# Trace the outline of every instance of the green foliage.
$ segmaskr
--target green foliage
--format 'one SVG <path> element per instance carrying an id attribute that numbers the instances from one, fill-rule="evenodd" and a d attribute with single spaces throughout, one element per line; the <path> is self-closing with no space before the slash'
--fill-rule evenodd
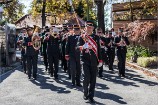
<path id="1" fill-rule="evenodd" d="M 56 14 L 57 16 L 61 15 L 62 13 L 63 15 L 67 15 L 67 13 L 71 12 L 71 7 L 67 0 L 50 0 L 48 1 L 46 0 L 46 12 L 51 14 Z M 89 17 L 90 17 L 90 19 L 95 20 L 96 19 L 95 13 L 92 11 L 92 8 L 93 8 L 93 0 L 88 0 L 88 5 L 87 2 L 86 2 L 87 0 L 72 0 L 73 1 L 73 7 L 74 7 L 75 11 L 82 18 L 85 19 L 87 18 L 87 6 L 89 6 L 90 9 Z M 37 2 L 37 0 L 33 0 L 31 7 L 32 14 L 35 17 L 39 14 L 41 13 L 42 10 L 42 2 Z M 62 17 L 62 18 L 65 18 L 65 17 Z M 38 0 L 38 1 L 40 1 L 40 0 Z"/>
<path id="2" fill-rule="evenodd" d="M 144 67 L 148 67 L 157 66 L 158 62 L 158 57 L 154 56 L 155 57 L 139 57 L 137 60 L 137 64 L 140 66 Z"/>
<path id="3" fill-rule="evenodd" d="M 18 1 L 20 0 L 12 0 L 14 1 L 10 3 L 6 5 L 5 4 L 4 11 L 3 15 L 5 20 L 10 23 L 14 23 L 15 22 L 24 15 L 23 10 L 25 7 L 26 6 Z"/>
<path id="4" fill-rule="evenodd" d="M 126 54 L 127 58 L 128 59 L 129 59 L 135 55 L 137 55 L 139 57 L 149 57 L 153 56 L 153 52 L 149 50 L 149 49 L 142 46 L 134 46 L 136 47 L 132 46 L 128 46 L 127 49 L 127 56 Z"/>

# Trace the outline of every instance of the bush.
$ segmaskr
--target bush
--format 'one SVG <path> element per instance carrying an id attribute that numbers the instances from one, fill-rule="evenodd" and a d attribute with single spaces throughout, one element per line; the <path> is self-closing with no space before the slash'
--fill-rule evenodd
<path id="1" fill-rule="evenodd" d="M 127 50 L 127 54 L 126 57 L 127 55 L 127 60 L 132 59 L 130 58 L 135 56 L 135 55 L 139 57 L 149 57 L 153 56 L 153 52 L 149 50 L 149 49 L 142 46 L 134 46 L 136 47 L 132 46 L 128 46 Z"/>
<path id="2" fill-rule="evenodd" d="M 144 67 L 148 67 L 157 66 L 158 62 L 158 57 L 154 56 L 155 57 L 139 57 L 137 60 L 137 64 L 140 66 Z"/>

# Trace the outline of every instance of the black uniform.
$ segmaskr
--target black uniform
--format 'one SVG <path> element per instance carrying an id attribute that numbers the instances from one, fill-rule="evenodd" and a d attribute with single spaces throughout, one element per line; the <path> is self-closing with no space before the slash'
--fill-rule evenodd
<path id="1" fill-rule="evenodd" d="M 126 46 L 117 46 L 117 51 L 118 63 L 119 75 L 121 76 L 125 76 L 125 68 L 126 56 L 127 50 Z M 128 45 L 130 44 L 127 37 L 122 36 L 118 36 L 116 37 L 115 38 L 115 42 L 116 44 L 120 42 L 121 40 L 122 39 L 123 39 L 127 46 Z"/>
<path id="2" fill-rule="evenodd" d="M 70 66 L 72 81 L 72 85 L 73 85 L 77 84 L 75 85 L 80 86 L 80 80 L 81 72 L 80 57 L 80 50 L 76 48 L 78 47 L 76 46 L 79 39 L 80 35 L 71 35 L 73 36 L 69 36 L 68 39 L 66 46 L 66 55 L 68 55 L 70 57 L 69 62 L 70 62 Z"/>
<path id="3" fill-rule="evenodd" d="M 115 44 L 114 37 L 110 37 L 106 38 L 107 42 L 107 46 L 108 50 L 107 48 L 108 62 L 109 70 L 112 70 L 113 72 L 113 65 L 115 57 Z M 110 43 L 111 43 L 109 47 L 108 44 Z"/>
<path id="4" fill-rule="evenodd" d="M 84 76 L 83 84 L 84 92 L 84 96 L 90 99 L 93 99 L 94 95 L 96 80 L 97 69 L 98 69 L 97 67 L 98 63 L 98 59 L 100 60 L 101 60 L 100 42 L 100 40 L 99 36 L 98 36 L 94 34 L 90 35 L 89 35 L 97 44 L 97 53 L 98 57 L 97 59 L 97 57 L 91 48 L 89 51 L 89 53 L 86 52 L 86 49 L 84 49 L 82 50 L 81 59 L 83 63 L 83 78 Z M 85 43 L 86 42 L 82 39 L 84 38 L 80 38 L 79 46 L 83 46 Z M 89 86 L 89 90 L 88 88 Z"/>
<path id="5" fill-rule="evenodd" d="M 21 40 L 22 41 L 21 45 L 22 43 L 21 50 L 21 54 L 22 66 L 24 70 L 24 73 L 26 73 L 26 50 L 24 46 L 23 45 L 26 38 L 26 36 L 20 36 L 18 40 L 20 41 Z"/>
<path id="6" fill-rule="evenodd" d="M 60 52 L 59 47 L 60 39 L 58 38 L 54 38 L 54 37 L 50 35 L 48 39 L 47 40 L 47 48 L 48 60 L 49 68 L 51 76 L 53 76 L 53 73 L 56 80 L 58 77 L 58 73 L 57 75 L 58 71 L 59 60 Z M 53 69 L 55 68 L 55 70 Z M 54 65 L 54 68 L 53 67 Z"/>
<path id="7" fill-rule="evenodd" d="M 63 38 L 66 36 L 63 36 L 62 42 L 61 43 L 62 57 L 62 66 L 65 72 L 69 69 L 68 68 L 67 62 L 65 58 L 65 48 L 67 40 L 67 38 Z"/>
<path id="8" fill-rule="evenodd" d="M 47 33 L 46 35 L 44 31 L 42 34 L 42 44 L 41 49 L 42 47 L 42 53 L 44 61 L 44 63 L 46 71 L 47 71 L 48 67 L 48 63 L 47 50 L 47 41 L 43 39 L 48 36 L 47 35 Z"/>
<path id="9" fill-rule="evenodd" d="M 101 54 L 103 62 L 106 64 L 108 63 L 108 61 L 107 58 L 108 60 L 107 55 L 107 48 L 106 44 L 107 46 L 107 41 L 105 37 L 100 37 L 101 47 Z M 100 77 L 104 76 L 102 75 L 103 71 L 103 64 L 100 68 L 99 66 L 99 77 Z"/>
<path id="10" fill-rule="evenodd" d="M 33 68 L 33 78 L 36 79 L 37 75 L 37 67 L 38 55 L 39 51 L 34 49 L 32 45 L 28 44 L 32 41 L 32 36 L 28 36 L 25 40 L 24 45 L 26 46 L 26 50 L 27 62 L 28 73 L 28 77 L 31 78 L 32 70 L 32 66 Z"/>

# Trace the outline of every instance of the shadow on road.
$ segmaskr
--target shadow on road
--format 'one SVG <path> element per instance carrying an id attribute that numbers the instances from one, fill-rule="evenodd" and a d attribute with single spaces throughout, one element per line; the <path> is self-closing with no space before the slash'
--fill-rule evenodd
<path id="1" fill-rule="evenodd" d="M 119 96 L 109 93 L 104 93 L 100 91 L 95 91 L 95 96 L 101 99 L 107 99 L 112 100 L 120 104 L 128 104 L 126 102 L 122 100 L 123 98 Z"/>
<path id="2" fill-rule="evenodd" d="M 113 82 L 117 84 L 121 84 L 125 86 L 129 86 L 140 87 L 137 83 L 141 83 L 145 84 L 149 86 L 154 86 L 158 85 L 158 82 L 153 82 L 145 79 L 142 75 L 141 75 L 135 73 L 138 73 L 130 69 L 126 69 L 126 76 L 125 78 L 121 77 L 120 77 L 117 75 L 115 74 L 118 74 L 118 70 L 114 69 L 115 70 L 114 72 L 116 73 L 112 73 L 112 72 L 108 70 L 104 70 L 103 75 L 103 77 L 101 79 L 111 82 Z M 131 81 L 126 81 L 129 80 Z"/>

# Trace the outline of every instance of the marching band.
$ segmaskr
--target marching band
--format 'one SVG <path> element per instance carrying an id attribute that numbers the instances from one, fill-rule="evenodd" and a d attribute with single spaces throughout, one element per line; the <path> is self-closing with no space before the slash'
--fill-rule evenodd
<path id="1" fill-rule="evenodd" d="M 38 55 L 40 51 L 41 53 L 45 69 L 54 79 L 58 79 L 60 71 L 59 66 L 60 65 L 62 70 L 68 73 L 69 79 L 71 78 L 72 86 L 82 87 L 81 82 L 81 74 L 83 74 L 83 93 L 84 93 L 83 97 L 86 101 L 88 99 L 91 103 L 95 102 L 93 98 L 94 96 L 97 74 L 100 78 L 104 76 L 103 74 L 103 65 L 107 65 L 110 71 L 114 73 L 113 63 L 116 55 L 118 59 L 118 64 L 119 76 L 125 77 L 125 68 L 126 54 L 127 50 L 126 46 L 130 44 L 127 37 L 123 34 L 123 28 L 118 28 L 118 36 L 114 31 L 114 29 L 110 30 L 106 36 L 102 31 L 102 29 L 98 28 L 94 31 L 94 25 L 92 21 L 86 21 L 84 29 L 79 26 L 75 24 L 71 25 L 63 25 L 63 30 L 61 31 L 56 30 L 53 25 L 52 27 L 45 26 L 43 30 L 36 26 L 34 29 L 30 27 L 22 30 L 23 32 L 19 37 L 18 44 L 20 45 L 22 61 L 24 72 L 28 74 L 28 78 L 32 80 L 32 76 L 36 81 L 38 75 L 37 74 L 38 69 L 37 67 L 38 59 Z M 33 67 L 33 72 L 31 71 Z"/>

